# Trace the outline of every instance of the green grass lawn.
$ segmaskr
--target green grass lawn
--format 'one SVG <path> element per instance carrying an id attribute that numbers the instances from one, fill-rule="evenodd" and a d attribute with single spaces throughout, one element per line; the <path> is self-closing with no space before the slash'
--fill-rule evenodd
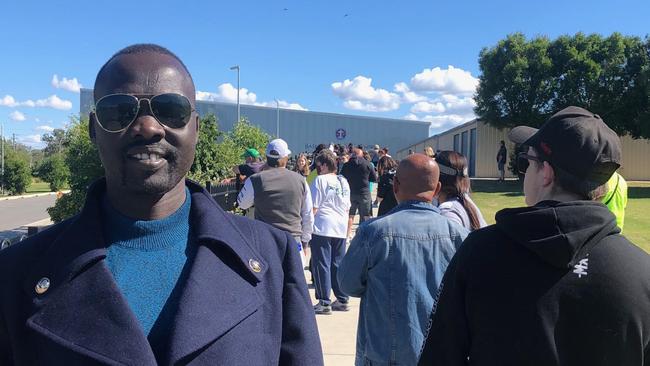
<path id="1" fill-rule="evenodd" d="M 650 254 L 650 182 L 634 182 L 628 184 L 628 204 L 625 217 L 624 235 L 630 240 Z M 472 184 L 472 198 L 481 210 L 481 211 L 489 225 L 495 222 L 494 216 L 496 212 L 504 208 L 518 207 L 525 206 L 524 198 L 521 184 L 517 181 L 510 181 L 498 184 L 494 181 L 474 180 Z"/>
<path id="2" fill-rule="evenodd" d="M 49 192 L 51 191 L 49 185 L 49 183 L 45 182 L 43 182 L 33 181 L 31 185 L 27 187 L 25 194 L 29 194 L 40 193 Z"/>

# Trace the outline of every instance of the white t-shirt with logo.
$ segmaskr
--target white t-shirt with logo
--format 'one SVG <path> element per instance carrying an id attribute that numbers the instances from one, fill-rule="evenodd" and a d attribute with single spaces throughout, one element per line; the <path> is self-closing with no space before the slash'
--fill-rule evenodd
<path id="1" fill-rule="evenodd" d="M 347 234 L 347 227 L 349 211 L 351 205 L 350 200 L 350 188 L 348 182 L 343 176 L 331 174 L 318 175 L 310 186 L 313 207 L 318 209 L 314 217 L 314 227 L 313 234 L 329 237 L 340 238 L 346 238 Z"/>

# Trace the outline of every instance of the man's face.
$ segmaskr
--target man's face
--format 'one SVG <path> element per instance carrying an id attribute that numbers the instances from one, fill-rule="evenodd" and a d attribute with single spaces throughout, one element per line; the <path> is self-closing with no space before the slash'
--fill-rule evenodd
<path id="1" fill-rule="evenodd" d="M 180 184 L 184 184 L 183 179 L 193 162 L 198 133 L 198 116 L 194 111 L 185 127 L 173 128 L 162 125 L 153 115 L 147 102 L 140 102 L 140 108 L 137 118 L 125 129 L 118 132 L 108 132 L 98 124 L 95 113 L 90 113 L 91 137 L 98 147 L 109 189 L 122 193 L 124 198 L 134 194 L 161 195 L 165 194 Z M 195 92 L 193 82 L 180 63 L 170 56 L 150 52 L 140 54 L 122 55 L 112 60 L 98 79 L 95 86 L 95 101 L 106 95 L 120 93 L 133 95 L 139 98 L 148 98 L 165 93 L 175 93 L 187 96 L 194 110 L 195 104 Z"/>

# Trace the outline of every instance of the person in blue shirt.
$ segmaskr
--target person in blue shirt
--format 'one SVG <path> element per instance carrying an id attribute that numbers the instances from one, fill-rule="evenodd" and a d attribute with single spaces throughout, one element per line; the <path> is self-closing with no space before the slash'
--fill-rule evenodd
<path id="1" fill-rule="evenodd" d="M 428 320 L 439 285 L 447 266 L 468 233 L 466 229 L 442 217 L 438 208 L 431 203 L 441 188 L 437 163 L 424 154 L 412 154 L 400 162 L 392 185 L 399 204 L 387 215 L 367 221 L 361 224 L 338 270 L 338 278 L 342 292 L 361 299 L 357 336 L 355 365 L 415 365 L 424 339 Z"/>

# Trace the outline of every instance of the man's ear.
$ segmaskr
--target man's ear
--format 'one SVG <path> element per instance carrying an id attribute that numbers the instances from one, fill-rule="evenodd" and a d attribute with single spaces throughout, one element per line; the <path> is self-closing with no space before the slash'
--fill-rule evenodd
<path id="1" fill-rule="evenodd" d="M 195 144 L 198 143 L 200 127 L 200 119 L 197 113 L 196 120 L 196 139 Z"/>
<path id="2" fill-rule="evenodd" d="M 543 170 L 542 174 L 543 184 L 544 187 L 548 186 L 554 183 L 555 181 L 555 173 L 553 168 L 548 162 L 544 161 L 542 170 Z"/>
<path id="3" fill-rule="evenodd" d="M 439 180 L 437 183 L 437 184 L 436 188 L 434 192 L 434 198 L 438 196 L 441 190 L 442 185 L 441 184 Z"/>
<path id="4" fill-rule="evenodd" d="M 95 144 L 96 144 L 96 135 L 95 130 L 96 116 L 94 112 L 90 112 L 89 114 L 89 118 L 88 131 L 90 140 Z"/>

